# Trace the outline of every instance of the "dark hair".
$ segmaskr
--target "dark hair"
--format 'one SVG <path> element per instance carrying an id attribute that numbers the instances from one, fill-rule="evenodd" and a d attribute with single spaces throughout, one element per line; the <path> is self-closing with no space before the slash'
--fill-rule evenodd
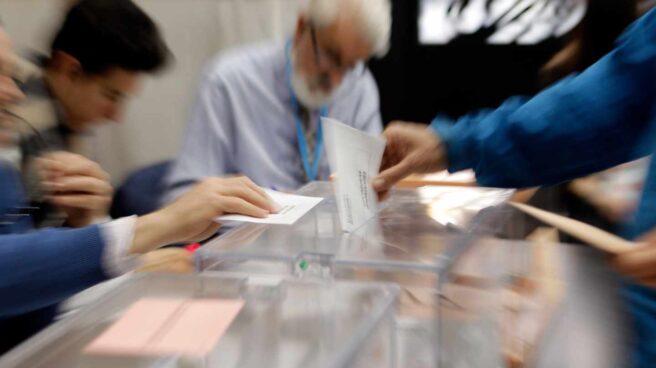
<path id="1" fill-rule="evenodd" d="M 130 0 L 81 0 L 68 11 L 62 26 L 52 42 L 51 52 L 62 51 L 76 58 L 80 63 L 84 71 L 90 74 L 101 74 L 113 68 L 117 68 L 135 72 L 155 72 L 165 66 L 170 54 L 157 26 L 148 15 Z"/>

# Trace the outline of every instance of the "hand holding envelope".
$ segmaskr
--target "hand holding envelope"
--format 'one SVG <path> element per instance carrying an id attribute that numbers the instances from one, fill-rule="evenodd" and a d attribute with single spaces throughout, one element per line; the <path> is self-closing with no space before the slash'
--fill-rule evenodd
<path id="1" fill-rule="evenodd" d="M 385 141 L 378 137 L 373 136 L 348 126 L 336 120 L 328 118 L 322 118 L 322 123 L 328 158 L 334 177 L 334 187 L 342 229 L 346 232 L 353 232 L 377 214 L 377 195 L 373 188 L 372 182 L 379 171 L 385 147 Z"/>
<path id="2" fill-rule="evenodd" d="M 639 246 L 635 248 L 617 255 L 614 260 L 614 264 L 617 269 L 625 275 L 648 286 L 656 287 L 656 230 L 653 230 L 638 240 Z"/>
<path id="3" fill-rule="evenodd" d="M 510 204 L 521 211 L 570 235 L 609 254 L 618 255 L 636 248 L 639 245 L 587 224 L 545 211 L 528 205 L 517 203 Z"/>
<path id="4" fill-rule="evenodd" d="M 425 174 L 438 172 L 447 168 L 446 149 L 440 137 L 430 128 L 423 124 L 396 121 L 390 124 L 385 131 L 386 146 L 381 167 L 381 173 L 375 178 L 374 187 L 381 198 L 385 197 L 390 189 L 398 182 L 412 174 Z"/>
<path id="5" fill-rule="evenodd" d="M 656 286 L 656 229 L 649 233 L 637 242 L 629 241 L 584 223 L 526 205 L 513 202 L 514 207 L 529 215 L 558 229 L 612 256 L 615 267 L 623 274 L 643 284 L 650 286 Z"/>

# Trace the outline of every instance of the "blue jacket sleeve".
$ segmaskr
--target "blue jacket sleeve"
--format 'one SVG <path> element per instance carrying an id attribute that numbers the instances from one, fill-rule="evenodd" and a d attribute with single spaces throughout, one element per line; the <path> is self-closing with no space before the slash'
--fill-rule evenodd
<path id="1" fill-rule="evenodd" d="M 16 315 L 28 312 L 60 302 L 76 293 L 107 279 L 101 264 L 104 243 L 98 226 L 92 226 L 77 230 L 40 230 L 24 234 L 0 235 L 0 318 Z"/>
<path id="2" fill-rule="evenodd" d="M 464 117 L 454 124 L 438 117 L 431 126 L 445 142 L 450 171 L 473 168 L 481 185 L 504 187 L 523 187 L 553 184 L 604 169 L 653 152 L 653 129 L 656 75 L 656 11 L 652 11 L 633 24 L 619 40 L 615 50 L 580 75 L 568 78 L 530 99 L 513 98 L 499 108 Z"/>

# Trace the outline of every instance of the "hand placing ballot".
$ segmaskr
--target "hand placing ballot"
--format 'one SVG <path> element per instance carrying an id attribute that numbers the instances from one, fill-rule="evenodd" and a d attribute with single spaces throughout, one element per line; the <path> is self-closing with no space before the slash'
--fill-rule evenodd
<path id="1" fill-rule="evenodd" d="M 225 215 L 216 219 L 217 222 L 223 222 L 228 221 L 283 225 L 292 225 L 321 202 L 323 198 L 301 196 L 283 193 L 270 190 L 264 190 L 273 203 L 278 206 L 277 211 L 261 218 L 241 215 Z"/>

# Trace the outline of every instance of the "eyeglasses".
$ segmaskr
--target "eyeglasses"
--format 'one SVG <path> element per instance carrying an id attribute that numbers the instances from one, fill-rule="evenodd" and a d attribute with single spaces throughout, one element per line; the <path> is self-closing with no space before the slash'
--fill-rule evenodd
<path id="1" fill-rule="evenodd" d="M 318 69 L 327 69 L 336 71 L 343 74 L 351 72 L 360 75 L 364 75 L 366 68 L 365 62 L 359 62 L 354 65 L 344 65 L 338 56 L 327 52 L 320 47 L 317 40 L 316 30 L 314 25 L 310 24 L 309 27 L 310 34 L 316 65 Z"/>

